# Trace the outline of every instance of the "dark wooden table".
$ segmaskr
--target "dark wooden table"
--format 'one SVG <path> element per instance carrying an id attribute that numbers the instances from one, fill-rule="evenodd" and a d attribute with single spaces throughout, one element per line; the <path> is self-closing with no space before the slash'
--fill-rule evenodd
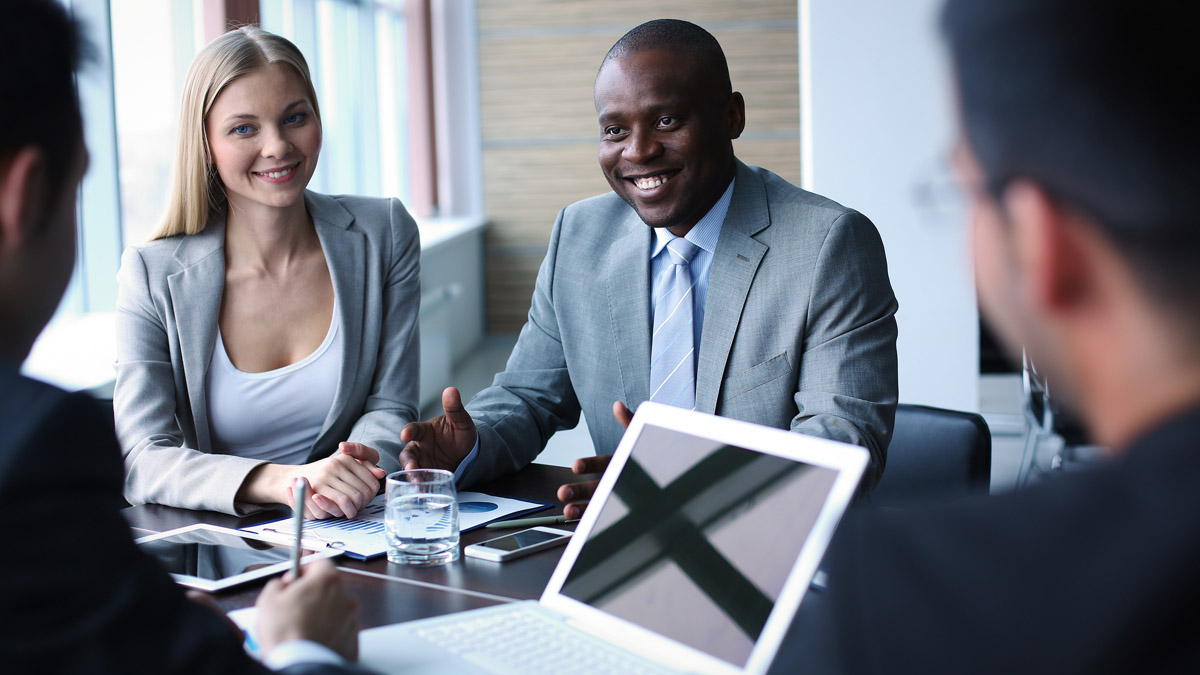
<path id="1" fill-rule="evenodd" d="M 349 591 L 360 603 L 359 624 L 366 628 L 482 607 L 518 600 L 537 599 L 548 581 L 564 549 L 560 546 L 505 563 L 490 562 L 462 556 L 454 563 L 436 567 L 414 567 L 389 563 L 385 556 L 365 562 L 342 557 L 335 560 Z M 194 511 L 156 505 L 142 505 L 125 509 L 124 513 L 136 535 L 161 532 L 198 523 L 240 528 L 289 515 L 285 510 L 272 510 L 244 518 L 206 511 Z M 532 463 L 520 472 L 471 489 L 494 495 L 529 499 L 558 504 L 554 494 L 560 484 L 580 480 L 566 468 Z M 226 611 L 252 605 L 265 582 L 256 582 L 213 594 L 214 599 Z M 462 534 L 461 546 L 499 536 L 506 531 L 480 529 Z M 556 515 L 562 511 L 555 507 L 529 516 Z"/>

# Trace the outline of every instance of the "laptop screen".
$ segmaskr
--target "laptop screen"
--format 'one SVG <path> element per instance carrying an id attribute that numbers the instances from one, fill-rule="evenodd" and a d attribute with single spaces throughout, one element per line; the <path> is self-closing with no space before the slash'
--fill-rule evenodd
<path id="1" fill-rule="evenodd" d="M 561 594 L 740 667 L 745 665 L 838 475 L 838 470 L 799 462 L 648 424 L 643 429 L 562 586 Z"/>

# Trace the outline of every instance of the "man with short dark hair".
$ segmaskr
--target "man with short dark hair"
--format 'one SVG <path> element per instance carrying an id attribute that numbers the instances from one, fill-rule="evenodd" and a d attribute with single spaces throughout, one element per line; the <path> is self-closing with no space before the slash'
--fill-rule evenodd
<path id="1" fill-rule="evenodd" d="M 863 487 L 873 487 L 882 471 L 897 399 L 895 303 L 880 237 L 868 218 L 829 200 L 795 187 L 767 170 L 747 166 L 735 158 L 732 144 L 746 124 L 744 97 L 732 89 L 721 45 L 706 30 L 685 21 L 666 19 L 641 24 L 622 37 L 607 54 L 596 77 L 594 94 L 600 134 L 599 164 L 614 192 L 570 205 L 559 214 L 536 284 L 530 314 L 504 372 L 464 408 L 454 388 L 442 395 L 446 414 L 405 428 L 402 465 L 457 469 L 467 484 L 516 470 L 533 460 L 556 430 L 573 427 L 584 412 L 598 456 L 576 461 L 575 473 L 601 472 L 621 437 L 630 409 L 650 400 L 862 445 L 873 457 Z M 589 500 L 595 482 L 563 485 L 558 497 L 567 503 Z M 573 503 L 564 508 L 568 517 L 577 517 L 583 506 Z"/>
<path id="2" fill-rule="evenodd" d="M 970 201 L 975 266 L 981 307 L 1011 354 L 1026 349 L 1050 383 L 1082 416 L 1094 440 L 1114 453 L 1105 466 L 1045 481 L 1025 491 L 902 512 L 865 514 L 842 525 L 827 562 L 829 594 L 813 599 L 830 612 L 824 621 L 807 615 L 805 645 L 795 658 L 823 662 L 803 672 L 1127 673 L 1200 672 L 1200 575 L 1200 307 L 1200 134 L 1196 32 L 1200 27 L 1200 4 L 1170 0 L 1149 0 L 1133 5 L 1112 0 L 949 0 L 941 20 L 953 65 L 961 128 L 953 162 Z"/>
<path id="3" fill-rule="evenodd" d="M 244 653 L 238 631 L 212 608 L 188 600 L 165 572 L 137 548 L 120 513 L 123 465 L 111 422 L 88 396 L 65 392 L 20 376 L 17 369 L 60 301 L 73 267 L 75 247 L 75 193 L 88 164 L 72 76 L 82 45 L 75 24 L 53 0 L 0 0 L 0 193 L 0 444 L 0 510 L 13 521 L 6 534 L 4 570 L 0 577 L 0 607 L 6 623 L 0 634 L 0 663 L 7 673 L 224 673 L 267 672 Z M 352 659 L 357 653 L 356 603 L 343 589 L 334 566 L 325 561 L 308 567 L 299 580 L 270 582 L 260 597 L 257 631 L 269 664 L 292 673 L 351 673 L 331 647 Z"/>

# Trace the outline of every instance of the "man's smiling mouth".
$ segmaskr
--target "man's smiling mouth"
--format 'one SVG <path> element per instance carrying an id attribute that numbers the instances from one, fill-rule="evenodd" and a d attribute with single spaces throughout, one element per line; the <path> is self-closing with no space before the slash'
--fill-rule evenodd
<path id="1" fill-rule="evenodd" d="M 667 172 L 627 179 L 631 182 L 639 189 L 643 191 L 649 191 L 659 187 L 665 184 L 673 177 L 676 172 L 672 171 Z"/>

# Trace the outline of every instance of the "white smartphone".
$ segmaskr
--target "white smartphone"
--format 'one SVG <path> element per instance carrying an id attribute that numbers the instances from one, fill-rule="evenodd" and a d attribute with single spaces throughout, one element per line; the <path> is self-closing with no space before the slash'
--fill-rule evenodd
<path id="1" fill-rule="evenodd" d="M 499 562 L 506 561 L 565 543 L 574 532 L 546 527 L 535 527 L 478 543 L 469 545 L 464 548 L 464 554 L 470 557 Z"/>

